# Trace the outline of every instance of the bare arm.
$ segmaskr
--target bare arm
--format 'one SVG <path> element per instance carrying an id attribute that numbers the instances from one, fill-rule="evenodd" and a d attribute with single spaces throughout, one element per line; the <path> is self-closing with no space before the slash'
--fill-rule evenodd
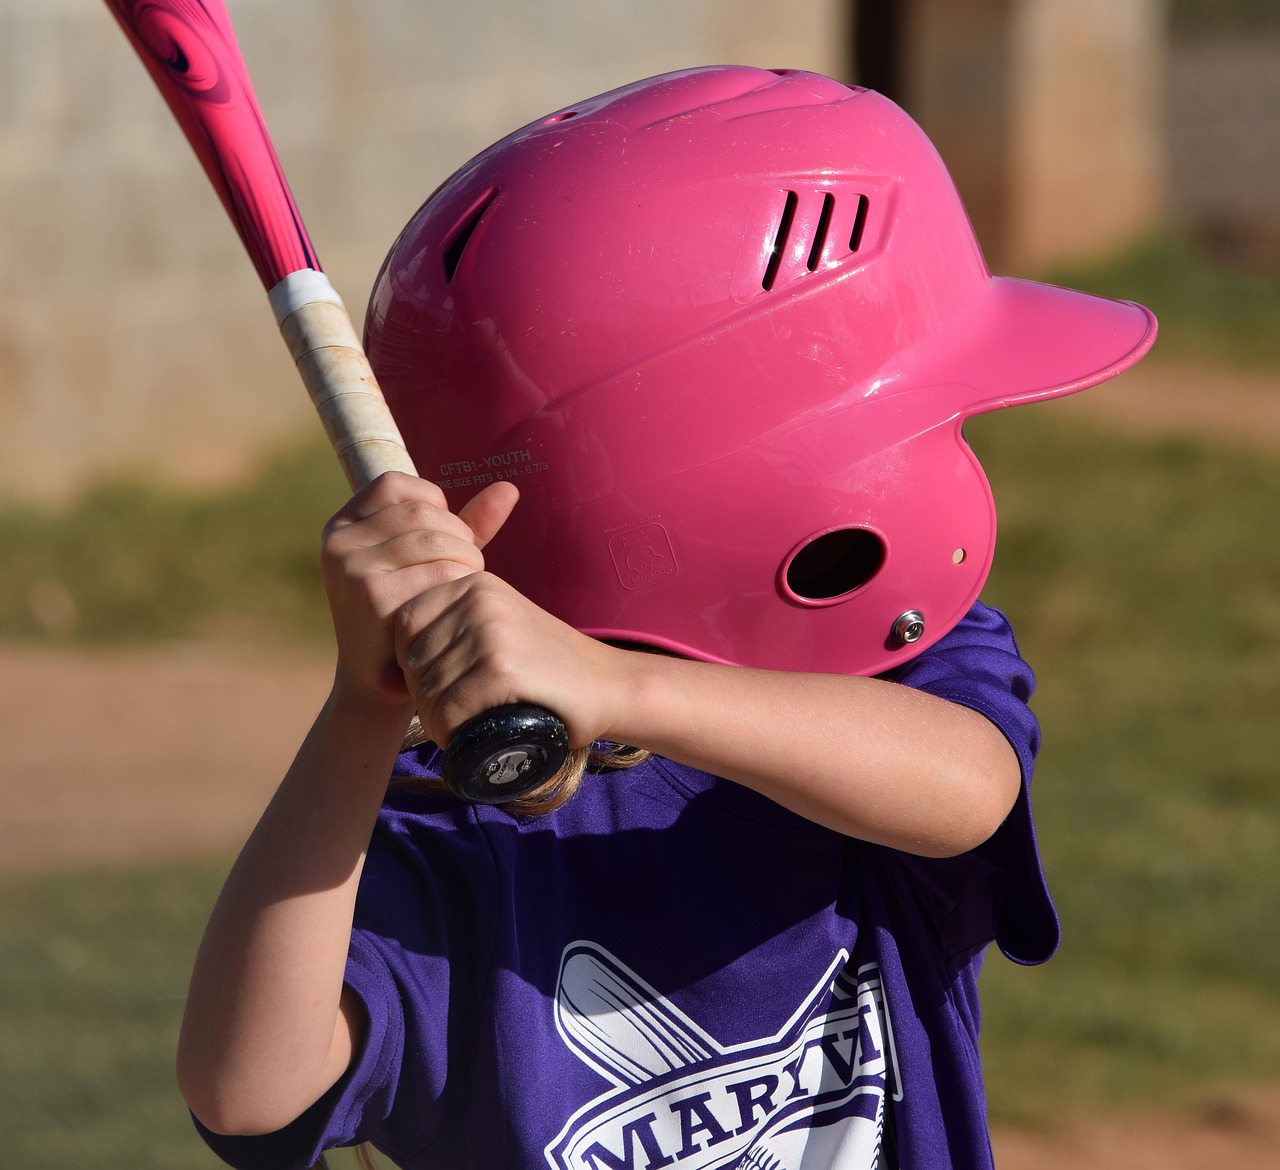
<path id="1" fill-rule="evenodd" d="M 311 1105 L 341 1076 L 358 1044 L 361 1021 L 353 1003 L 342 1010 L 343 981 L 357 885 L 370 835 L 409 715 L 393 707 L 362 704 L 334 692 L 230 874 L 208 923 L 193 972 L 179 1045 L 177 1078 L 194 1114 L 217 1133 L 267 1133 L 284 1126 Z"/>
<path id="2" fill-rule="evenodd" d="M 1020 786 L 1020 769 L 1011 745 L 993 724 L 976 712 L 906 686 L 877 679 L 745 670 L 633 653 L 626 696 L 608 738 L 639 745 L 751 787 L 802 816 L 854 837 L 927 856 L 951 856 L 976 846 L 992 834 L 1013 805 Z"/>
<path id="3" fill-rule="evenodd" d="M 271 1133 L 293 1120 L 338 1081 L 359 1045 L 364 1020 L 343 982 L 358 882 L 382 798 L 414 706 L 394 654 L 393 615 L 407 599 L 482 568 L 481 545 L 508 515 L 515 493 L 493 493 L 460 518 L 446 513 L 439 492 L 411 477 L 400 476 L 359 493 L 326 528 L 322 562 L 338 647 L 335 688 L 233 868 L 211 915 L 194 966 L 179 1045 L 177 1078 L 187 1103 L 206 1126 L 220 1133 Z"/>
<path id="4" fill-rule="evenodd" d="M 1012 747 L 993 723 L 974 711 L 896 683 L 868 678 L 756 670 L 687 661 L 604 646 L 536 610 L 523 614 L 527 602 L 499 580 L 482 575 L 456 584 L 457 608 L 469 613 L 491 648 L 458 655 L 457 643 L 437 657 L 419 641 L 404 652 L 410 677 L 418 677 L 419 708 L 429 730 L 445 739 L 469 714 L 500 702 L 540 701 L 563 716 L 575 746 L 606 739 L 643 748 L 746 785 L 807 818 L 844 834 L 922 855 L 945 856 L 963 852 L 989 838 L 1011 808 L 1020 786 L 1020 769 Z M 477 661 L 465 672 L 449 660 L 456 655 Z"/>
<path id="5" fill-rule="evenodd" d="M 795 812 L 848 835 L 923 855 L 951 855 L 975 847 L 994 832 L 1016 800 L 1021 775 L 1014 750 L 993 723 L 974 711 L 897 683 L 869 678 L 755 670 L 688 661 L 610 647 L 576 632 L 488 573 L 477 573 L 416 596 L 396 614 L 397 655 L 425 726 L 443 744 L 466 718 L 490 706 L 521 701 L 540 703 L 562 715 L 575 747 L 603 738 L 641 747 L 749 786 Z"/>

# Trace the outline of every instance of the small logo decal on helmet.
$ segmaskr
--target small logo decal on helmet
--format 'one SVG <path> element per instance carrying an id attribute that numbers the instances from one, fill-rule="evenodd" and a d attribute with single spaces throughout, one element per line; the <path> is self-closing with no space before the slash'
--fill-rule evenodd
<path id="1" fill-rule="evenodd" d="M 620 582 L 625 589 L 638 590 L 672 579 L 678 574 L 678 565 L 668 533 L 661 524 L 651 523 L 616 533 L 609 540 L 609 550 Z"/>

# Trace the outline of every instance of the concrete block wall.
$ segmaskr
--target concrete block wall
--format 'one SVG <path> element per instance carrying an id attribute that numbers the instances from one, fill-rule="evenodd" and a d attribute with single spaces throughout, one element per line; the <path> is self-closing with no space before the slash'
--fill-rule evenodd
<path id="1" fill-rule="evenodd" d="M 1171 43 L 1166 124 L 1170 157 L 1170 213 L 1173 220 L 1230 260 L 1280 273 L 1280 5 L 1270 21 L 1255 29 L 1192 30 L 1176 35 Z"/>
<path id="2" fill-rule="evenodd" d="M 127 472 L 188 482 L 220 481 L 241 473 L 264 451 L 316 425 L 250 266 L 188 148 L 104 6 L 92 0 L 0 0 L 0 465 L 0 495 L 59 499 L 101 476 Z M 381 258 L 400 227 L 440 179 L 480 148 L 515 126 L 588 94 L 667 69 L 723 61 L 810 68 L 842 76 L 846 42 L 842 0 L 228 0 L 268 124 L 322 261 L 358 320 Z"/>
<path id="3" fill-rule="evenodd" d="M 1010 182 L 1015 195 L 1005 227 L 1002 251 L 1014 264 L 1035 270 L 1063 262 L 1105 256 L 1151 230 L 1165 214 L 1167 156 L 1163 120 L 1166 43 L 1164 0 L 1021 0 L 1014 19 L 1011 82 L 1014 116 L 1009 132 Z"/>
<path id="4" fill-rule="evenodd" d="M 1164 0 L 911 0 L 903 39 L 902 102 L 932 137 L 952 171 L 990 263 L 1005 271 L 1029 275 L 1061 261 L 1104 255 L 1150 229 L 1165 214 L 1166 166 L 1163 114 L 1166 40 Z"/>

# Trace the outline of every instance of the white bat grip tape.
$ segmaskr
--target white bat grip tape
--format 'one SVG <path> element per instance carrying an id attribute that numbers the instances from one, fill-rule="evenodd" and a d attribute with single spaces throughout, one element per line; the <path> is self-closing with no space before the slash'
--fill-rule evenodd
<path id="1" fill-rule="evenodd" d="M 308 268 L 289 273 L 267 293 L 278 324 L 282 325 L 285 319 L 304 304 L 315 302 L 326 302 L 342 305 L 343 301 L 332 285 L 325 273 Z"/>
<path id="2" fill-rule="evenodd" d="M 292 273 L 272 289 L 270 296 L 284 337 L 332 445 L 353 488 L 359 488 L 389 469 L 416 475 L 397 426 L 385 402 L 349 316 L 341 300 L 322 273 L 308 270 Z"/>

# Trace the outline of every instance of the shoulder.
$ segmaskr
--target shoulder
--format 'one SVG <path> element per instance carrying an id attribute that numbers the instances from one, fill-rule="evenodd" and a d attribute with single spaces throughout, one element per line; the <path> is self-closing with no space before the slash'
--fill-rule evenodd
<path id="1" fill-rule="evenodd" d="M 1039 723 L 1028 705 L 1036 685 L 1034 675 L 1022 657 L 1008 619 L 1000 610 L 977 602 L 954 629 L 915 659 L 895 671 L 890 678 L 976 710 L 994 722 L 1017 753 L 1023 777 L 1022 789 L 1007 819 L 987 842 L 963 857 L 929 865 L 916 865 L 914 870 L 931 876 L 976 865 L 987 873 L 994 903 L 989 907 L 976 907 L 985 932 L 989 929 L 1005 954 L 1022 963 L 1038 963 L 1052 955 L 1059 938 L 1059 922 L 1043 876 L 1031 808 L 1029 786 L 1040 743 Z"/>
<path id="2" fill-rule="evenodd" d="M 1023 658 L 1007 617 L 999 610 L 979 602 L 974 604 L 957 626 L 926 651 L 884 677 L 973 709 L 995 722 L 1017 751 L 1026 777 L 1039 747 L 1039 726 L 1028 705 L 1037 684 L 1032 669 Z"/>
<path id="3" fill-rule="evenodd" d="M 886 676 L 913 686 L 928 687 L 931 682 L 944 677 L 969 676 L 997 681 L 1003 680 L 1023 698 L 1029 698 L 1034 688 L 1034 675 L 1022 656 L 1009 621 L 1002 611 L 977 601 L 953 629 L 927 650 Z"/>

